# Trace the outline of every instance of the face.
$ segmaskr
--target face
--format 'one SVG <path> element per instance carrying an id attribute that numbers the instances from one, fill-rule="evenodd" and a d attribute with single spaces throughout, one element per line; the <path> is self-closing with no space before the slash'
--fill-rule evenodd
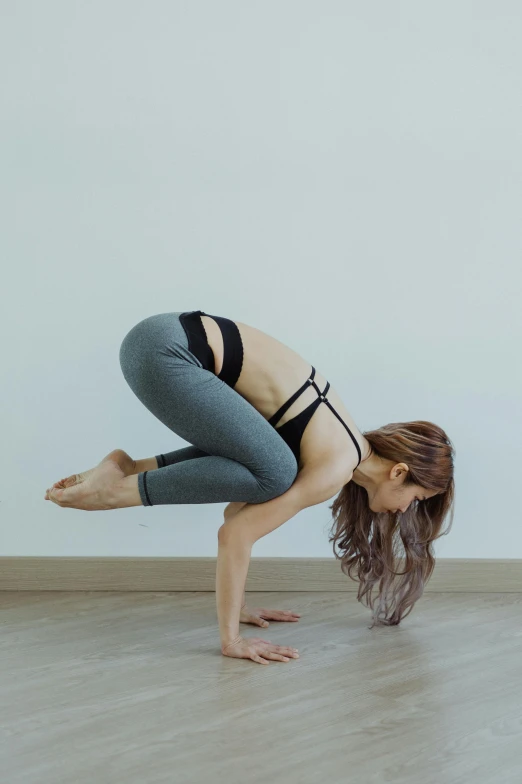
<path id="1" fill-rule="evenodd" d="M 400 512 L 404 513 L 409 508 L 411 504 L 417 501 L 423 501 L 437 494 L 435 491 L 426 489 L 418 485 L 403 485 L 407 472 L 399 467 L 405 464 L 399 464 L 390 472 L 392 476 L 378 486 L 370 500 L 370 509 L 375 512 L 380 513 L 393 512 L 391 513 Z"/>

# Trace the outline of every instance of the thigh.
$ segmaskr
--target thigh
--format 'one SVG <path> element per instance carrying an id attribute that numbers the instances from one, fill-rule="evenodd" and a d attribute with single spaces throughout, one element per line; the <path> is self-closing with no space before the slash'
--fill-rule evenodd
<path id="1" fill-rule="evenodd" d="M 226 457 L 239 462 L 248 468 L 261 479 L 265 476 L 272 481 L 274 475 L 280 474 L 290 486 L 297 475 L 297 462 L 291 449 L 264 417 L 244 398 L 211 372 L 193 365 L 189 367 L 175 365 L 163 373 L 158 370 L 155 375 L 157 393 L 148 398 L 146 405 L 156 417 L 180 437 L 209 455 Z"/>
<path id="2" fill-rule="evenodd" d="M 120 363 L 125 377 L 131 388 L 144 405 L 173 432 L 207 454 L 236 460 L 251 470 L 262 481 L 265 476 L 271 484 L 276 476 L 283 492 L 293 483 L 298 471 L 297 461 L 291 449 L 267 420 L 245 399 L 212 372 L 203 368 L 200 362 L 188 348 L 188 342 L 177 312 L 150 317 L 141 322 L 125 337 L 120 350 Z"/>

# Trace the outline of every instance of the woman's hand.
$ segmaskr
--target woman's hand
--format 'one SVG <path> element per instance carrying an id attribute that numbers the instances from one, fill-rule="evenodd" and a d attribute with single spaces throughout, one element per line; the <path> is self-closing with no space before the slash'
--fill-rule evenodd
<path id="1" fill-rule="evenodd" d="M 269 625 L 267 619 L 279 621 L 286 621 L 295 622 L 299 620 L 300 614 L 289 611 L 285 611 L 262 608 L 263 607 L 250 608 L 245 605 L 241 608 L 239 621 L 242 623 L 248 623 L 266 628 Z"/>
<path id="2" fill-rule="evenodd" d="M 239 635 L 234 641 L 222 647 L 222 654 L 226 656 L 237 658 L 246 658 L 262 664 L 270 664 L 269 660 L 284 661 L 288 661 L 292 658 L 300 658 L 297 649 L 272 644 L 271 641 L 262 639 L 258 637 L 250 638 L 243 638 Z"/>

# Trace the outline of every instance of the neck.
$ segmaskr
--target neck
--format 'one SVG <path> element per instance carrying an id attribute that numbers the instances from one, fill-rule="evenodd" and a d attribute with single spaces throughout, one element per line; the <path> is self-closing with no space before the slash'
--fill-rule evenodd
<path id="1" fill-rule="evenodd" d="M 383 459 L 376 455 L 370 445 L 367 455 L 353 472 L 352 481 L 365 488 L 370 496 L 376 491 L 379 485 L 387 476 L 387 468 Z"/>

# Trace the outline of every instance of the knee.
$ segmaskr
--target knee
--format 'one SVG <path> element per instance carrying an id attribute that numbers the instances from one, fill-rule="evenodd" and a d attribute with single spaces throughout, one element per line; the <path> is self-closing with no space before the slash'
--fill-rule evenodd
<path id="1" fill-rule="evenodd" d="M 291 487 L 295 480 L 298 472 L 298 465 L 293 453 L 289 450 L 290 456 L 279 462 L 275 463 L 277 470 L 272 472 L 268 479 L 267 477 L 263 483 L 262 491 L 264 496 L 263 500 L 268 501 L 283 494 Z"/>

